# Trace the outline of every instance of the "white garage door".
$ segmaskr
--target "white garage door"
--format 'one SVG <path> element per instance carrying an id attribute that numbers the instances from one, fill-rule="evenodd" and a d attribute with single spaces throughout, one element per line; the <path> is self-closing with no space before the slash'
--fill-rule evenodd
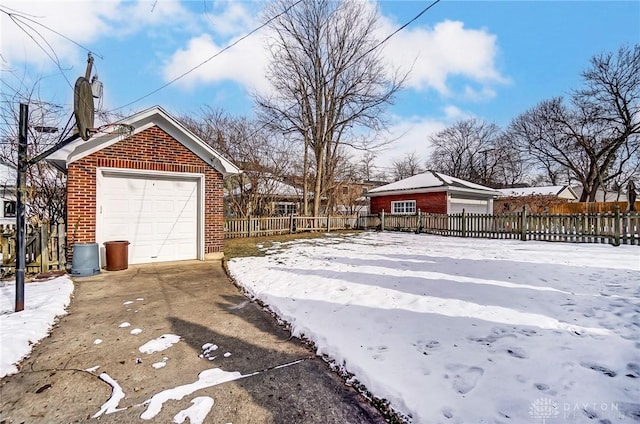
<path id="1" fill-rule="evenodd" d="M 101 246 L 104 241 L 117 240 L 129 240 L 129 264 L 179 260 L 198 259 L 198 180 L 188 179 L 110 174 L 104 174 L 99 187 L 98 222 L 97 235 Z"/>
<path id="2" fill-rule="evenodd" d="M 471 199 L 457 198 L 451 197 L 449 203 L 449 214 L 457 214 L 462 213 L 463 209 L 464 209 L 466 213 L 483 214 L 488 214 L 488 200 Z"/>

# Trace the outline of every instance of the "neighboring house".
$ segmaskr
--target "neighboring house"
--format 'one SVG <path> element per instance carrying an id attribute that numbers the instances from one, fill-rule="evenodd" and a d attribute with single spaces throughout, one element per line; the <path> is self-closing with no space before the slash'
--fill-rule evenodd
<path id="1" fill-rule="evenodd" d="M 241 214 L 259 216 L 281 216 L 295 214 L 299 214 L 302 208 L 303 194 L 302 188 L 282 181 L 272 177 L 260 178 L 255 188 L 252 184 L 246 184 L 240 189 L 239 187 L 232 190 L 230 195 L 228 191 L 224 194 L 227 202 L 227 216 L 236 216 Z M 314 197 L 310 193 L 309 200 Z M 236 209 L 240 208 L 241 213 Z M 235 201 L 235 205 L 230 204 Z"/>
<path id="2" fill-rule="evenodd" d="M 524 206 L 529 212 L 538 213 L 546 213 L 551 209 L 570 202 L 574 203 L 578 201 L 579 197 L 570 185 L 565 185 L 561 186 L 552 186 L 530 187 L 513 188 L 497 189 L 502 195 L 494 201 L 494 213 L 509 213 L 521 211 Z"/>
<path id="3" fill-rule="evenodd" d="M 496 189 L 503 194 L 499 197 L 525 197 L 534 195 L 553 196 L 560 199 L 564 199 L 570 202 L 575 202 L 579 200 L 579 196 L 571 186 L 565 185 L 563 186 L 554 186 L 532 187 L 514 188 Z"/>
<path id="4" fill-rule="evenodd" d="M 156 106 L 119 121 L 134 128 L 130 136 L 114 133 L 97 135 L 87 141 L 77 140 L 49 156 L 47 160 L 67 172 L 67 211 L 68 245 L 97 242 L 100 246 L 102 265 L 104 265 L 104 241 L 125 240 L 130 242 L 128 262 L 132 264 L 191 259 L 214 259 L 222 257 L 223 223 L 223 177 L 239 173 L 239 169 L 183 126 L 160 107 Z"/>
<path id="5" fill-rule="evenodd" d="M 624 193 L 619 193 L 615 191 L 609 190 L 604 190 L 600 188 L 596 191 L 596 196 L 594 202 L 627 202 L 626 187 Z M 580 183 L 571 187 L 575 192 L 579 201 L 584 189 Z"/>
<path id="6" fill-rule="evenodd" d="M 460 213 L 464 210 L 468 213 L 493 213 L 493 200 L 501 194 L 496 190 L 464 180 L 432 171 L 427 172 L 369 190 L 367 195 L 370 199 L 371 214 L 378 214 L 383 211 L 392 214 L 416 214 L 419 210 L 424 213 L 441 214 L 453 214 Z"/>
<path id="7" fill-rule="evenodd" d="M 366 195 L 372 188 L 378 187 L 384 184 L 383 182 L 369 181 L 362 181 L 360 182 L 350 182 L 341 184 L 337 189 L 335 195 L 335 205 L 333 208 L 333 213 L 344 215 L 369 215 L 369 200 Z"/>
<path id="8" fill-rule="evenodd" d="M 16 194 L 15 189 L 17 177 L 16 168 L 9 164 L 0 162 L 0 225 L 16 225 Z"/>

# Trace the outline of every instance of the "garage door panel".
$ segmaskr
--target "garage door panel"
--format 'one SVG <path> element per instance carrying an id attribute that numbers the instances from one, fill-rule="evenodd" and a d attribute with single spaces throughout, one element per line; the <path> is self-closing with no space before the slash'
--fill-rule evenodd
<path id="1" fill-rule="evenodd" d="M 129 263 L 138 263 L 190 259 L 196 259 L 198 255 L 198 181 L 194 179 L 184 180 L 109 175 L 103 177 L 101 184 L 101 224 L 100 233 L 103 241 L 114 240 L 129 240 Z"/>
<path id="2" fill-rule="evenodd" d="M 481 214 L 488 214 L 488 204 L 489 204 L 487 200 L 472 199 L 456 198 L 451 198 L 450 201 L 449 214 L 457 214 L 462 213 L 463 209 L 466 213 Z"/>

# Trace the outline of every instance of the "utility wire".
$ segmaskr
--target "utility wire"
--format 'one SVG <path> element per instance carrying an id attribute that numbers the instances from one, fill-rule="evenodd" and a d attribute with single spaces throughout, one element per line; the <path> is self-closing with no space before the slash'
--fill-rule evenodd
<path id="1" fill-rule="evenodd" d="M 31 19 L 37 17 L 33 15 L 28 15 L 5 6 L 0 6 L 6 9 L 14 11 L 12 13 L 5 10 L 0 9 L 0 11 L 8 15 L 15 23 L 14 17 L 17 17 L 21 19 L 30 21 L 39 26 L 61 37 L 77 46 L 86 51 L 101 59 L 105 58 L 81 44 L 50 27 L 41 23 L 34 19 Z M 44 39 L 42 35 L 38 33 L 39 36 Z M 36 30 L 30 27 L 30 28 L 36 32 Z"/>
<path id="2" fill-rule="evenodd" d="M 156 93 L 183 78 L 197 69 L 201 67 L 247 38 L 263 28 L 279 17 L 286 13 L 292 8 L 304 0 L 298 0 L 283 11 L 277 15 L 274 16 L 259 26 L 255 28 L 234 42 L 228 45 L 212 56 L 168 82 L 156 89 L 143 96 L 140 97 L 126 104 L 108 111 L 109 112 L 117 111 L 140 101 Z"/>
<path id="3" fill-rule="evenodd" d="M 360 59 L 373 51 L 385 43 L 394 36 L 401 31 L 407 27 L 412 23 L 418 19 L 425 13 L 442 0 L 435 0 L 430 4 L 422 10 L 415 16 L 386 37 L 377 44 L 370 49 L 361 56 Z"/>
<path id="4" fill-rule="evenodd" d="M 429 10 L 434 6 L 442 0 L 435 0 L 423 9 L 416 15 L 411 19 L 398 28 L 363 54 L 356 60 L 359 61 L 372 52 L 377 49 L 398 33 L 403 30 L 418 19 Z M 268 126 L 274 123 L 277 119 L 279 118 L 275 117 L 270 120 L 262 125 L 250 135 L 246 139 L 253 137 Z"/>

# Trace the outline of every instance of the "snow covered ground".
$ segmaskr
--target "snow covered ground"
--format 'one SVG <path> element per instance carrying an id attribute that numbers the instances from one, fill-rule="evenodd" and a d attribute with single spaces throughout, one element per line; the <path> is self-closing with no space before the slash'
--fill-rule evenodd
<path id="1" fill-rule="evenodd" d="M 32 346 L 48 334 L 57 316 L 66 315 L 65 309 L 69 304 L 71 295 L 73 291 L 73 284 L 68 276 L 62 276 L 51 280 L 40 282 L 26 283 L 24 287 L 25 307 L 23 311 L 15 313 L 15 281 L 0 282 L 0 379 L 6 375 L 15 373 L 19 370 L 15 364 L 30 353 Z"/>
<path id="2" fill-rule="evenodd" d="M 314 340 L 319 354 L 331 359 L 380 398 L 387 399 L 392 407 L 416 423 L 527 423 L 640 422 L 640 247 L 450 238 L 406 233 L 366 233 L 355 236 L 332 236 L 273 245 L 264 257 L 238 258 L 228 264 L 234 279 L 291 325 L 293 334 Z"/>

